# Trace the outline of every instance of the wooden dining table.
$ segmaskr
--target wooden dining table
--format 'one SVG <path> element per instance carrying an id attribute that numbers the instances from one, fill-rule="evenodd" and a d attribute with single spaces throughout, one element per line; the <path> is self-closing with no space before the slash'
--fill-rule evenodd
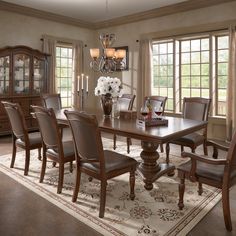
<path id="1" fill-rule="evenodd" d="M 167 164 L 158 162 L 159 156 L 158 149 L 158 145 L 166 143 L 183 136 L 202 129 L 207 126 L 207 122 L 180 118 L 174 117 L 165 117 L 168 121 L 168 125 L 147 127 L 144 128 L 136 125 L 136 119 L 114 118 L 107 118 L 103 116 L 100 112 L 92 110 L 94 111 L 88 111 L 88 113 L 92 113 L 96 115 L 98 122 L 100 130 L 104 132 L 120 135 L 122 136 L 136 139 L 141 140 L 141 146 L 142 150 L 140 156 L 142 160 L 137 169 L 138 172 L 141 176 L 144 182 L 144 186 L 147 190 L 151 190 L 155 181 L 164 174 L 173 173 L 175 166 L 171 163 Z M 57 120 L 61 123 L 67 124 L 67 120 L 64 114 L 64 109 L 60 110 L 56 110 L 55 113 Z"/>

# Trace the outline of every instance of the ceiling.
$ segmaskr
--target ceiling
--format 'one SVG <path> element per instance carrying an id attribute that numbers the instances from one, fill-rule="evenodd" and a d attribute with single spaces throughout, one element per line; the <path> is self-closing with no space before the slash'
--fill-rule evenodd
<path id="1" fill-rule="evenodd" d="M 171 5 L 188 1 L 186 0 L 29 0 L 3 0 L 6 2 L 15 4 L 27 7 L 60 15 L 73 18 L 91 23 L 95 23 L 103 21 L 110 20 L 115 18 L 134 14 Z"/>

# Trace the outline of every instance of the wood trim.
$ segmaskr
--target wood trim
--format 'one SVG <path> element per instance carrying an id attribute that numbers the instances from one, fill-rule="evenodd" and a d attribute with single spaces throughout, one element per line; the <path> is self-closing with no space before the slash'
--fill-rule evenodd
<path id="1" fill-rule="evenodd" d="M 182 12 L 193 10 L 220 4 L 231 2 L 236 0 L 190 0 L 172 5 L 154 9 L 147 11 L 133 14 L 126 16 L 115 18 L 107 21 L 103 21 L 95 23 L 85 21 L 52 13 L 18 5 L 16 4 L 6 2 L 0 0 L 0 10 L 3 10 L 17 13 L 25 15 L 39 18 L 48 20 L 62 23 L 72 25 L 79 27 L 91 29 L 98 29 L 116 26 L 135 22 L 164 16 Z"/>
<path id="2" fill-rule="evenodd" d="M 63 16 L 61 15 L 48 12 L 35 9 L 28 7 L 22 6 L 15 4 L 2 1 L 0 1 L 0 10 L 3 10 L 17 13 L 25 15 L 39 18 L 43 19 L 57 22 L 71 25 L 84 28 L 93 29 L 94 27 L 92 23 L 76 19 L 71 17 Z"/>
<path id="3" fill-rule="evenodd" d="M 220 4 L 235 1 L 235 0 L 191 0 L 183 2 L 172 5 L 159 8 L 126 16 L 113 19 L 106 21 L 95 23 L 95 29 L 105 28 L 135 22 L 164 16 L 182 12 L 193 10 Z"/>

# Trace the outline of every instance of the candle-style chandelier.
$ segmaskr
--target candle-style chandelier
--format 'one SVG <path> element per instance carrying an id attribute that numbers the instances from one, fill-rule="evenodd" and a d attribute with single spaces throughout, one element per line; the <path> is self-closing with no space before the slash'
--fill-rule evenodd
<path id="1" fill-rule="evenodd" d="M 122 70 L 125 69 L 126 65 L 124 61 L 123 60 L 126 56 L 126 50 L 121 49 L 115 50 L 116 49 L 111 47 L 114 42 L 115 42 L 116 38 L 115 39 L 115 34 L 102 33 L 99 37 L 100 42 L 102 46 L 101 54 L 100 56 L 100 52 L 99 48 L 91 48 L 90 50 L 90 54 L 93 60 L 90 64 L 90 66 L 94 71 L 104 73 L 110 73 L 118 70 Z"/>

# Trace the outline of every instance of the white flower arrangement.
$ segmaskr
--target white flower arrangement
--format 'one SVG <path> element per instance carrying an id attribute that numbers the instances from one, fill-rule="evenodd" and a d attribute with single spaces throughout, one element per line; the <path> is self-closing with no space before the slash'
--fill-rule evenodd
<path id="1" fill-rule="evenodd" d="M 95 94 L 96 96 L 105 95 L 109 96 L 109 95 L 113 97 L 117 97 L 121 95 L 122 87 L 120 79 L 116 78 L 115 76 L 115 78 L 100 76 L 97 82 L 97 86 L 95 89 Z"/>

